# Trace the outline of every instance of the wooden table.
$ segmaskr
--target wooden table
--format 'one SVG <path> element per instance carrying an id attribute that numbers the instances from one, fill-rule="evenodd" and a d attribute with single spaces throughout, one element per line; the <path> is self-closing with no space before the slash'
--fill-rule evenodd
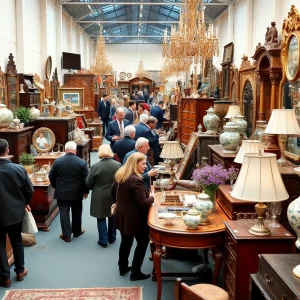
<path id="1" fill-rule="evenodd" d="M 154 263 L 153 278 L 157 280 L 157 300 L 161 300 L 162 286 L 162 277 L 179 276 L 199 276 L 194 273 L 162 273 L 161 268 L 162 246 L 188 249 L 209 248 L 213 248 L 213 257 L 215 261 L 215 266 L 213 282 L 216 285 L 223 259 L 223 255 L 221 250 L 224 240 L 225 226 L 223 220 L 229 220 L 217 204 L 216 207 L 217 212 L 213 214 L 209 217 L 211 224 L 207 226 L 200 226 L 195 230 L 188 229 L 181 218 L 175 219 L 171 225 L 165 225 L 163 220 L 158 218 L 158 210 L 160 206 L 161 193 L 155 193 L 155 203 L 150 209 L 148 217 L 148 224 L 150 228 L 150 238 L 153 242 L 151 249 Z M 183 191 L 182 194 L 200 194 L 197 192 Z"/>
<path id="2" fill-rule="evenodd" d="M 40 164 L 42 166 L 48 164 L 49 162 L 51 167 L 56 159 L 61 157 L 65 155 L 65 152 L 59 152 L 61 153 L 56 152 L 55 154 L 53 151 L 53 155 L 51 155 L 51 151 L 48 155 L 47 153 L 45 154 L 41 153 L 40 155 L 36 156 L 35 157 L 35 163 Z"/>

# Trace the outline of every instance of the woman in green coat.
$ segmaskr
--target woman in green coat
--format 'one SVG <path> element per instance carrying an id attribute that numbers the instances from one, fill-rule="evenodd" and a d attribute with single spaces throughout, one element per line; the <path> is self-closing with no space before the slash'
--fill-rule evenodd
<path id="1" fill-rule="evenodd" d="M 113 153 L 109 145 L 105 144 L 99 147 L 98 154 L 100 161 L 92 165 L 87 180 L 87 188 L 92 191 L 90 211 L 90 215 L 97 218 L 97 222 L 99 237 L 98 244 L 104 248 L 107 248 L 107 243 L 113 244 L 116 239 L 116 231 L 114 222 L 114 218 L 111 214 L 111 207 L 114 202 L 113 201 L 110 190 L 114 180 L 114 176 L 117 170 L 120 168 L 121 164 L 113 159 Z M 108 229 L 107 227 L 106 218 L 108 218 Z"/>

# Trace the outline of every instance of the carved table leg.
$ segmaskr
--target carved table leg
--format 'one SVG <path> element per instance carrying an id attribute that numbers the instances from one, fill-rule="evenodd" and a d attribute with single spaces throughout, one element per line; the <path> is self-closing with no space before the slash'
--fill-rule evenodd
<path id="1" fill-rule="evenodd" d="M 155 244 L 155 250 L 153 254 L 153 258 L 155 270 L 157 282 L 157 300 L 159 300 L 161 299 L 162 287 L 161 268 L 161 262 L 162 250 L 162 246 L 159 244 Z"/>
<path id="2" fill-rule="evenodd" d="M 219 246 L 217 246 L 213 248 L 213 257 L 215 261 L 215 267 L 213 279 L 213 284 L 216 285 L 217 285 L 217 282 L 219 275 L 223 260 L 223 255 L 221 251 Z"/>

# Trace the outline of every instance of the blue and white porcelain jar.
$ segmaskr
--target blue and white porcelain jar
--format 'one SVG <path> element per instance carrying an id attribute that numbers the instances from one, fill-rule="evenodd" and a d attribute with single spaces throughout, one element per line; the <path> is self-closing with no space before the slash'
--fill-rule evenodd
<path id="1" fill-rule="evenodd" d="M 288 221 L 295 232 L 297 236 L 296 246 L 299 250 L 300 248 L 300 197 L 298 197 L 298 198 L 291 202 L 288 207 L 287 212 Z"/>
<path id="2" fill-rule="evenodd" d="M 225 126 L 223 126 L 223 127 L 225 131 L 221 134 L 219 138 L 221 146 L 223 147 L 223 152 L 226 153 L 234 153 L 238 152 L 236 150 L 239 145 L 240 141 L 240 135 L 238 131 L 238 126 L 233 122 L 227 122 Z"/>
<path id="3" fill-rule="evenodd" d="M 201 215 L 195 208 L 191 208 L 188 212 L 184 211 L 181 212 L 181 215 L 184 222 L 186 226 L 190 229 L 198 229 L 196 228 L 200 225 L 201 219 Z"/>
<path id="4" fill-rule="evenodd" d="M 216 133 L 218 129 L 220 118 L 217 116 L 213 107 L 211 107 L 207 110 L 206 109 L 207 114 L 203 118 L 204 127 L 208 130 L 204 133 L 210 135 L 216 134 Z"/>
<path id="5" fill-rule="evenodd" d="M 246 121 L 244 116 L 240 115 L 236 115 L 234 118 L 234 122 L 237 124 L 238 128 L 238 132 L 245 138 L 247 138 L 246 129 L 247 131 L 247 121 Z"/>
<path id="6" fill-rule="evenodd" d="M 208 225 L 210 222 L 208 218 L 208 217 L 212 212 L 213 208 L 213 204 L 211 200 L 210 199 L 209 195 L 205 194 L 207 193 L 202 193 L 197 196 L 198 200 L 197 201 L 194 205 L 194 207 L 197 211 L 201 213 L 201 220 L 200 225 Z"/>

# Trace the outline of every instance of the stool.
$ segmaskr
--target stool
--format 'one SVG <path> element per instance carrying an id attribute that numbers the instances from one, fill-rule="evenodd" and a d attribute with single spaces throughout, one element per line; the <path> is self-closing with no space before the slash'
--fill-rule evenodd
<path id="1" fill-rule="evenodd" d="M 175 300 L 229 300 L 229 296 L 227 292 L 219 287 L 214 285 L 208 284 L 198 284 L 191 286 L 189 286 L 182 282 L 182 279 L 178 278 L 177 277 L 175 284 Z"/>

